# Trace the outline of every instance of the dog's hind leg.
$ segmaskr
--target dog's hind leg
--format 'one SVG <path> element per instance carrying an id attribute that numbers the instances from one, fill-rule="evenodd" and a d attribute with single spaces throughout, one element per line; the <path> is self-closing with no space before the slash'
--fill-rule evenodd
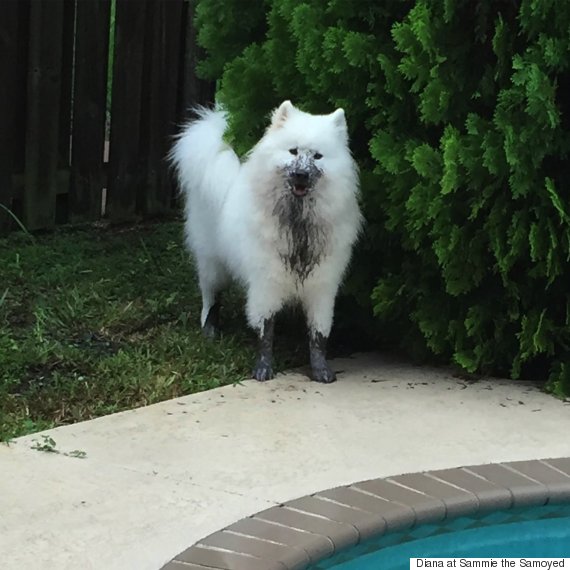
<path id="1" fill-rule="evenodd" d="M 336 292 L 336 287 L 333 291 L 325 288 L 311 288 L 306 291 L 303 299 L 303 303 L 306 315 L 309 332 L 309 340 L 310 358 L 313 380 L 324 383 L 330 383 L 336 381 L 336 375 L 327 362 L 326 357 L 326 347 L 329 335 L 332 325 Z"/>
<path id="2" fill-rule="evenodd" d="M 204 335 L 209 338 L 215 338 L 219 333 L 219 294 L 225 285 L 227 280 L 226 274 L 223 268 L 214 260 L 201 260 L 198 264 L 199 282 L 202 298 L 201 326 Z"/>

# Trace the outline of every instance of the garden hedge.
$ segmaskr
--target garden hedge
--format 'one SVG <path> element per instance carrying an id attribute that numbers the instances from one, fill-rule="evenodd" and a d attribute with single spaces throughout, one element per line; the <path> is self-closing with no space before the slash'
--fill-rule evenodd
<path id="1" fill-rule="evenodd" d="M 472 372 L 545 377 L 556 394 L 570 394 L 570 204 L 568 151 L 570 147 L 570 3 L 553 0 L 414 0 L 402 1 L 306 0 L 198 0 L 196 11 L 200 42 L 206 53 L 200 71 L 204 77 L 219 80 L 218 98 L 231 113 L 230 137 L 242 153 L 260 136 L 270 109 L 286 98 L 310 112 L 329 112 L 336 106 L 345 107 L 355 152 L 362 170 L 362 198 L 367 224 L 346 288 L 352 296 L 373 310 L 379 330 L 389 331 L 410 352 L 430 351 Z"/>

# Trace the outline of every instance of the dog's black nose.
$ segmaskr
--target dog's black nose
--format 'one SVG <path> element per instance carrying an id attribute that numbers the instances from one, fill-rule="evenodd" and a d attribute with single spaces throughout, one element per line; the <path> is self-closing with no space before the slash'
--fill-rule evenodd
<path id="1" fill-rule="evenodd" d="M 294 184 L 298 184 L 307 185 L 309 181 L 309 175 L 307 172 L 301 171 L 295 171 L 292 176 Z"/>

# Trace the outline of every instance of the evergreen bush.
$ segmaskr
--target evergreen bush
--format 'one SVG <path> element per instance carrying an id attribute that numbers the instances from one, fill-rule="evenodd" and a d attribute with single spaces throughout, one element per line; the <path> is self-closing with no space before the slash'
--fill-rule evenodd
<path id="1" fill-rule="evenodd" d="M 240 152 L 245 152 L 260 135 L 270 109 L 286 98 L 310 112 L 329 112 L 337 105 L 346 109 L 354 150 L 362 169 L 363 205 L 368 224 L 347 286 L 352 295 L 372 308 L 380 330 L 391 331 L 409 352 L 428 351 L 455 362 L 468 371 L 507 374 L 515 378 L 528 373 L 545 377 L 556 394 L 570 394 L 570 193 L 568 189 L 570 134 L 570 3 L 553 0 L 411 0 L 396 2 L 337 0 L 274 0 L 254 1 L 197 0 L 198 37 L 207 54 L 200 70 L 205 77 L 220 80 L 218 97 L 231 113 L 230 136 Z"/>

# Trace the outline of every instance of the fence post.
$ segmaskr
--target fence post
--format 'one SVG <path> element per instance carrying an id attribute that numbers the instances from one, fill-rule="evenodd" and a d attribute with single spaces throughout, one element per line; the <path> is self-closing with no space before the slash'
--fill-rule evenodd
<path id="1" fill-rule="evenodd" d="M 176 130 L 178 87 L 182 42 L 182 16 L 183 0 L 171 0 L 167 2 L 152 0 L 148 5 L 144 74 L 145 78 L 141 126 L 142 130 L 142 147 L 146 172 L 146 177 L 141 186 L 139 197 L 139 207 L 142 214 L 151 216 L 168 212 L 172 204 L 173 187 L 165 157 L 172 142 L 172 136 Z"/>
<path id="2" fill-rule="evenodd" d="M 13 225 L 12 217 L 6 209 L 12 211 L 14 161 L 15 151 L 16 131 L 19 127 L 16 120 L 15 107 L 18 95 L 17 90 L 19 86 L 17 65 L 18 15 L 18 2 L 4 2 L 1 7 L 0 28 L 0 52 L 2 56 L 0 60 L 0 102 L 0 234 L 7 232 Z"/>
<path id="3" fill-rule="evenodd" d="M 75 77 L 73 94 L 74 106 L 72 137 L 71 184 L 70 193 L 70 217 L 72 222 L 85 221 L 93 221 L 100 218 L 102 206 L 102 189 L 104 185 L 104 170 L 103 159 L 105 136 L 108 52 L 110 20 L 110 0 L 82 0 L 77 4 L 75 60 Z"/>
<path id="4" fill-rule="evenodd" d="M 59 141 L 59 119 L 62 66 L 62 44 L 64 5 L 64 0 L 50 0 L 50 2 L 34 1 L 30 2 L 29 55 L 25 167 L 24 222 L 28 229 L 33 230 L 53 227 L 55 219 Z"/>
<path id="5" fill-rule="evenodd" d="M 109 163 L 107 204 L 109 217 L 113 222 L 123 222 L 135 219 L 137 194 L 144 177 L 144 172 L 141 157 L 141 102 L 142 94 L 145 21 L 147 3 L 139 0 L 116 0 L 114 61 L 112 85 L 110 155 Z"/>
<path id="6" fill-rule="evenodd" d="M 57 190 L 55 220 L 55 224 L 67 223 L 69 219 L 70 160 L 71 140 L 71 125 L 73 105 L 72 93 L 73 79 L 76 5 L 83 3 L 75 0 L 64 0 L 64 7 L 62 37 L 61 78 L 59 123 L 58 172 L 58 186 Z"/>

